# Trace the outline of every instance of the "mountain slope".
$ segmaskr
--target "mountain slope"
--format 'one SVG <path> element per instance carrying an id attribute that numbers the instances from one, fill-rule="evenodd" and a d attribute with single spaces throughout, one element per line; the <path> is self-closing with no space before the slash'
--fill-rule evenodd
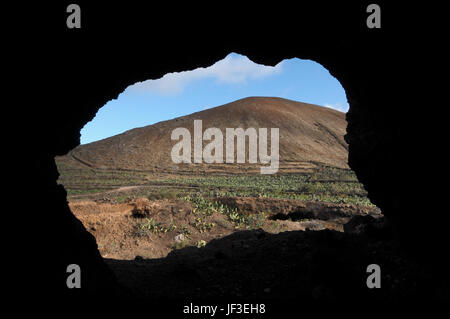
<path id="1" fill-rule="evenodd" d="M 224 156 L 225 154 L 225 136 L 226 128 L 269 128 L 279 128 L 279 144 L 280 172 L 288 172 L 299 171 L 314 167 L 316 162 L 336 167 L 347 168 L 347 158 L 348 148 L 344 138 L 346 127 L 345 113 L 323 107 L 280 98 L 264 97 L 249 97 L 220 106 L 185 116 L 143 127 L 130 130 L 118 135 L 88 144 L 79 146 L 66 155 L 65 160 L 75 161 L 95 168 L 121 169 L 185 173 L 207 171 L 211 173 L 245 172 L 249 173 L 258 172 L 261 164 L 249 164 L 247 159 L 245 164 L 174 164 L 171 157 L 171 149 L 178 141 L 171 141 L 171 133 L 175 128 L 182 127 L 189 129 L 193 140 L 194 120 L 202 120 L 203 132 L 206 128 L 213 127 L 220 128 L 224 136 Z M 204 140 L 203 147 L 210 142 Z"/>

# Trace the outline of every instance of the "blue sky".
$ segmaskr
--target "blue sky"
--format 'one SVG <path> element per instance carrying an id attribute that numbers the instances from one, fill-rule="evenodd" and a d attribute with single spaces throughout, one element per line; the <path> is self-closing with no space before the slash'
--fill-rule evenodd
<path id="1" fill-rule="evenodd" d="M 114 100 L 109 101 L 98 112 L 96 116 L 91 122 L 87 123 L 81 131 L 81 144 L 85 144 L 121 133 L 132 128 L 145 126 L 159 122 L 228 103 L 249 96 L 273 96 L 330 107 L 346 113 L 348 108 L 345 92 L 339 82 L 321 65 L 311 60 L 301 60 L 296 58 L 283 61 L 273 67 L 256 64 L 243 55 L 231 53 L 224 59 L 207 68 L 200 68 L 190 71 L 175 73 L 170 73 L 157 80 L 149 80 L 131 85 Z"/>

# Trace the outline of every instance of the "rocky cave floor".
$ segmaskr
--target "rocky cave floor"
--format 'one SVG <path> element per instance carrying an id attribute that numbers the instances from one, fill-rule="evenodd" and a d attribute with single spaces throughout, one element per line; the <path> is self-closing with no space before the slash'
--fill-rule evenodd
<path id="1" fill-rule="evenodd" d="M 184 300 L 207 299 L 226 299 L 275 300 L 279 299 L 316 300 L 328 299 L 349 300 L 446 299 L 450 297 L 449 289 L 441 282 L 433 278 L 433 268 L 425 266 L 406 254 L 383 219 L 377 220 L 368 217 L 352 219 L 345 233 L 331 230 L 311 231 L 290 231 L 273 234 L 260 230 L 239 231 L 223 238 L 212 240 L 204 248 L 188 247 L 172 251 L 166 258 L 148 259 L 138 257 L 134 260 L 119 260 L 105 258 L 106 263 L 114 273 L 121 288 L 118 294 L 122 297 L 133 299 L 164 299 L 168 298 Z M 369 289 L 366 284 L 367 277 L 371 274 L 366 271 L 369 264 L 378 264 L 381 268 L 381 289 Z"/>

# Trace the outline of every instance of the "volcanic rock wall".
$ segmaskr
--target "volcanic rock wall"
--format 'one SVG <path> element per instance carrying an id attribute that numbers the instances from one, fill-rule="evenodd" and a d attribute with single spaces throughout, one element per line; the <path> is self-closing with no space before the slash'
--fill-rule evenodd
<path id="1" fill-rule="evenodd" d="M 346 140 L 349 144 L 349 163 L 368 191 L 369 197 L 395 225 L 401 240 L 415 248 L 411 251 L 419 257 L 431 245 L 430 256 L 436 256 L 436 246 L 429 243 L 439 242 L 438 231 L 423 234 L 418 241 L 414 231 L 422 227 L 418 205 L 411 202 L 417 192 L 406 163 L 420 165 L 411 135 L 410 106 L 406 108 L 399 95 L 405 92 L 408 64 L 405 45 L 410 39 L 404 36 L 399 40 L 395 14 L 384 4 L 383 27 L 377 30 L 367 28 L 365 21 L 367 15 L 364 4 L 301 6 L 295 9 L 284 7 L 222 8 L 205 12 L 202 8 L 174 8 L 158 9 L 153 7 L 137 8 L 133 6 L 97 6 L 83 3 L 82 29 L 68 30 L 65 25 L 65 6 L 51 7 L 40 3 L 37 12 L 45 11 L 49 18 L 42 21 L 39 30 L 27 29 L 26 41 L 23 45 L 23 67 L 27 72 L 25 78 L 32 86 L 30 95 L 35 103 L 27 102 L 26 112 L 19 125 L 26 133 L 26 164 L 27 184 L 33 191 L 29 199 L 35 203 L 32 219 L 39 231 L 35 253 L 45 274 L 41 276 L 42 284 L 56 293 L 63 291 L 69 295 L 90 292 L 110 294 L 115 292 L 114 277 L 102 261 L 94 239 L 68 209 L 64 188 L 56 183 L 58 173 L 54 161 L 55 155 L 64 155 L 79 144 L 80 130 L 106 102 L 117 97 L 127 86 L 139 81 L 159 78 L 169 72 L 178 72 L 211 65 L 231 52 L 245 55 L 258 64 L 274 65 L 287 58 L 311 59 L 323 65 L 345 88 L 350 109 L 347 115 L 348 125 Z M 67 264 L 78 263 L 84 271 L 82 286 L 86 289 L 70 292 L 65 287 Z"/>

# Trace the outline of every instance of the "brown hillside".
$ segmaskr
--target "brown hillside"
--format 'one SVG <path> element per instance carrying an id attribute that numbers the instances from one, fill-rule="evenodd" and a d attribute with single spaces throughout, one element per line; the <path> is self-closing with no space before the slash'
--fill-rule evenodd
<path id="1" fill-rule="evenodd" d="M 347 168 L 347 157 L 348 149 L 344 137 L 346 130 L 346 122 L 344 113 L 328 108 L 280 98 L 266 97 L 249 97 L 220 106 L 185 116 L 143 127 L 130 130 L 118 135 L 88 144 L 79 146 L 70 152 L 64 159 L 68 161 L 97 168 L 141 170 L 159 172 L 183 173 L 208 171 L 208 173 L 235 172 L 259 172 L 259 159 L 257 164 L 174 164 L 170 156 L 172 147 L 177 141 L 171 141 L 171 131 L 178 127 L 184 127 L 190 130 L 193 139 L 193 126 L 194 120 L 201 119 L 203 123 L 203 131 L 209 127 L 216 127 L 221 129 L 225 139 L 225 129 L 229 127 L 234 128 L 241 127 L 245 129 L 250 127 L 259 128 L 279 128 L 280 140 L 279 146 L 280 166 L 279 172 L 290 172 L 307 170 L 315 166 L 315 161 L 332 166 Z M 209 142 L 202 142 L 204 146 Z"/>

